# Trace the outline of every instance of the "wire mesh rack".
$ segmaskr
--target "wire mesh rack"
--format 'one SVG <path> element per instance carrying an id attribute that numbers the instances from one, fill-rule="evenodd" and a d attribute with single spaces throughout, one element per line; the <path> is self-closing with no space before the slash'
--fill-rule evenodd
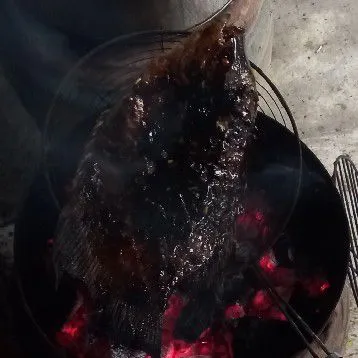
<path id="1" fill-rule="evenodd" d="M 350 244 L 350 258 L 348 275 L 354 298 L 357 305 L 358 306 L 358 248 L 358 171 L 355 165 L 348 155 L 342 155 L 337 158 L 334 164 L 334 169 L 333 178 L 341 197 L 345 209 L 349 227 L 351 243 Z"/>

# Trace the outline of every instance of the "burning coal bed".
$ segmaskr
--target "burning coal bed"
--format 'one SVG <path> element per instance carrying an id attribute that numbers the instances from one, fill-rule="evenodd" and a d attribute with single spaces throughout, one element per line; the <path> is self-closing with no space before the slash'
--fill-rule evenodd
<path id="1" fill-rule="evenodd" d="M 291 167 L 297 160 L 297 138 L 273 121 L 257 113 L 258 95 L 255 88 L 255 80 L 244 52 L 244 38 L 242 30 L 220 24 L 209 28 L 200 36 L 214 43 L 214 52 L 219 51 L 210 61 L 206 61 L 207 50 L 198 37 L 193 36 L 198 53 L 203 50 L 205 55 L 198 65 L 194 51 L 189 57 L 188 76 L 176 77 L 177 53 L 173 51 L 169 61 L 158 61 L 150 68 L 148 80 L 135 81 L 133 96 L 124 99 L 118 110 L 103 115 L 95 127 L 76 172 L 71 190 L 66 195 L 69 199 L 53 223 L 43 240 L 48 240 L 49 267 L 76 283 L 77 299 L 72 302 L 52 338 L 73 358 L 119 358 L 138 357 L 187 358 L 197 356 L 219 358 L 259 358 L 289 358 L 306 347 L 273 297 L 272 288 L 286 302 L 293 306 L 316 332 L 324 325 L 333 309 L 343 281 L 339 274 L 343 254 L 332 238 L 340 236 L 343 228 L 335 220 L 342 212 L 327 208 L 337 199 L 330 179 L 308 150 L 304 154 L 303 178 L 299 198 L 285 232 L 275 241 L 278 224 L 283 224 L 281 216 L 287 217 L 286 206 L 293 205 L 292 186 L 296 189 L 297 167 Z M 248 159 L 257 169 L 247 170 L 248 186 L 238 185 L 238 179 L 245 170 L 244 153 L 255 136 L 255 148 Z M 265 192 L 261 202 L 240 207 L 244 192 Z M 285 179 L 269 184 L 272 197 L 267 199 L 262 180 L 270 181 L 273 175 Z M 225 239 L 229 228 L 242 242 L 234 247 Z M 188 310 L 195 318 L 195 322 L 188 320 L 181 327 L 178 323 Z M 169 87 L 168 96 L 162 95 L 162 78 Z M 195 325 L 195 339 L 183 339 Z M 204 67 L 207 86 L 197 75 Z M 251 185 L 256 173 L 260 179 L 255 191 Z M 23 237 L 40 235 L 22 228 Z M 179 54 L 186 54 L 186 46 L 193 46 L 190 38 Z M 45 221 L 47 208 L 35 220 Z M 166 257 L 161 251 L 163 246 L 169 247 Z M 195 79 L 193 84 L 185 82 L 186 77 Z M 29 218 L 34 211 L 29 201 Z M 200 283 L 210 276 L 209 285 Z M 162 63 L 172 63 L 168 68 L 162 68 Z M 182 241 L 183 236 L 189 238 L 185 246 Z M 216 121 L 219 116 L 231 121 Z M 25 226 L 32 220 L 23 217 Z M 181 329 L 179 340 L 176 330 L 179 325 Z M 266 207 L 275 208 L 274 216 Z M 260 160 L 252 160 L 254 151 Z M 206 276 L 200 276 L 198 265 Z M 106 158 L 103 162 L 97 159 L 102 155 Z M 41 230 L 40 222 L 33 230 Z M 166 115 L 157 115 L 168 108 Z M 179 94 L 180 101 L 170 93 Z M 153 141 L 153 132 L 159 137 Z M 218 43 L 218 30 L 222 39 Z"/>
<path id="2" fill-rule="evenodd" d="M 225 311 L 225 321 L 216 327 L 206 329 L 195 343 L 191 343 L 175 339 L 173 333 L 176 321 L 186 303 L 185 298 L 178 293 L 171 296 L 168 300 L 163 320 L 162 337 L 162 346 L 166 347 L 163 357 L 168 358 L 183 358 L 196 356 L 222 358 L 247 357 L 234 349 L 237 331 L 240 327 L 240 321 L 247 319 L 252 319 L 258 322 L 280 322 L 290 328 L 285 315 L 278 307 L 276 302 L 270 295 L 267 289 L 258 282 L 254 282 L 252 291 L 246 302 L 238 302 L 227 307 Z M 266 277 L 272 284 L 278 294 L 288 303 L 298 291 L 309 299 L 318 300 L 328 294 L 331 285 L 323 274 L 304 274 L 295 268 L 294 249 L 288 237 L 282 236 L 273 248 L 259 259 L 259 266 Z M 89 322 L 90 307 L 79 293 L 79 298 L 67 321 L 63 325 L 56 335 L 56 342 L 67 351 L 71 357 L 80 358 L 124 357 L 126 353 L 112 347 L 109 341 L 99 337 L 90 339 L 87 335 L 87 330 Z M 264 231 L 269 229 L 263 214 L 258 211 L 239 216 L 236 224 Z M 138 353 L 138 357 L 150 358 L 150 354 Z M 50 251 L 54 240 L 48 240 L 49 249 Z"/>
<path id="3" fill-rule="evenodd" d="M 319 333 L 325 326 L 339 299 L 346 276 L 346 265 L 348 261 L 349 244 L 343 212 L 338 194 L 331 182 L 331 178 L 317 159 L 307 147 L 303 146 L 303 159 L 302 184 L 297 204 L 287 225 L 271 248 L 264 252 L 254 265 L 248 267 L 242 274 L 245 279 L 245 294 L 223 306 L 219 320 L 201 329 L 199 338 L 194 341 L 176 340 L 174 328 L 188 303 L 188 296 L 176 289 L 167 300 L 161 323 L 161 357 L 166 358 L 185 358 L 197 356 L 219 358 L 261 358 L 264 351 L 266 358 L 291 358 L 306 348 L 302 339 L 292 327 L 290 322 L 278 307 L 275 299 L 271 298 L 269 286 L 256 273 L 257 268 L 280 296 L 296 310 L 313 331 Z M 149 358 L 150 354 L 119 348 L 99 326 L 94 333 L 92 319 L 97 313 L 82 286 L 65 281 L 58 288 L 54 288 L 53 260 L 54 236 L 59 214 L 49 194 L 46 180 L 41 175 L 32 189 L 15 231 L 15 257 L 25 297 L 38 325 L 55 344 L 56 349 L 65 350 L 67 358 Z M 253 173 L 266 173 L 260 167 L 261 163 L 265 164 L 264 168 L 276 168 L 277 174 L 272 181 L 268 175 L 259 175 L 260 181 L 252 186 L 254 179 L 250 177 L 251 187 L 258 188 L 266 186 L 276 188 L 272 183 L 279 183 L 278 190 L 265 203 L 257 201 L 236 218 L 237 229 L 255 236 L 271 238 L 276 226 L 269 208 L 276 207 L 274 200 L 282 202 L 282 186 L 281 171 L 288 182 L 292 182 L 289 173 L 295 176 L 294 170 L 288 172 L 286 163 L 294 163 L 296 143 L 286 129 L 259 112 L 257 123 L 258 130 L 257 147 L 251 158 L 255 165 Z M 39 350 L 40 341 L 36 337 L 23 343 L 27 350 L 30 345 L 35 353 Z M 285 147 L 284 156 L 275 154 L 282 153 L 281 146 Z M 271 138 L 281 138 L 274 142 Z M 53 357 L 48 354 L 43 357 Z"/>

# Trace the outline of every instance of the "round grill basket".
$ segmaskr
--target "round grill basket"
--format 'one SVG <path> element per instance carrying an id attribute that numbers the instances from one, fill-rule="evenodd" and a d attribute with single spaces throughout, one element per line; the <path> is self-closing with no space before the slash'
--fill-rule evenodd
<path id="1" fill-rule="evenodd" d="M 118 38 L 99 47 L 86 56 L 71 70 L 62 83 L 49 111 L 44 130 L 45 185 L 49 193 L 46 205 L 51 206 L 52 213 L 49 222 L 56 223 L 55 218 L 63 204 L 64 191 L 69 179 L 73 177 L 85 143 L 99 115 L 105 110 L 112 107 L 129 92 L 133 83 L 143 71 L 150 60 L 157 55 L 169 50 L 187 36 L 188 32 L 169 32 L 157 31 L 138 33 Z M 251 172 L 248 176 L 248 187 L 251 192 L 263 192 L 268 201 L 279 213 L 273 226 L 275 239 L 279 239 L 286 230 L 294 231 L 303 206 L 308 205 L 302 197 L 302 178 L 316 175 L 334 204 L 337 194 L 330 189 L 331 182 L 328 174 L 311 152 L 300 141 L 296 125 L 290 110 L 282 96 L 270 80 L 256 65 L 252 63 L 257 82 L 257 88 L 259 93 L 258 142 L 265 151 L 265 156 L 259 149 L 252 157 Z M 319 332 L 327 321 L 339 298 L 344 283 L 345 267 L 336 270 L 331 267 L 327 270 L 334 291 L 328 298 L 313 302 L 306 300 L 291 305 L 281 300 L 262 273 L 257 273 L 266 284 L 278 306 L 285 313 L 290 325 L 283 325 L 279 330 L 282 334 L 275 337 L 279 345 L 283 336 L 291 343 L 291 355 L 306 346 L 310 349 L 309 341 L 317 339 L 314 332 Z M 46 223 L 46 210 L 42 208 L 43 217 L 36 216 L 36 207 L 33 202 L 37 196 L 36 188 L 32 194 L 17 225 L 15 257 L 19 271 L 20 287 L 26 302 L 31 294 L 30 301 L 35 302 L 35 294 L 28 293 L 31 288 L 29 284 L 31 260 L 21 253 L 30 247 L 26 236 L 31 235 L 35 237 L 40 236 L 38 227 L 42 224 L 29 224 L 29 220 L 39 220 Z M 40 331 L 41 326 L 29 303 L 27 308 Z M 333 254 L 336 248 L 333 243 L 323 250 L 323 254 Z M 337 252 L 337 261 L 344 261 L 346 247 Z M 285 350 L 280 349 L 267 356 L 285 358 L 282 354 Z M 345 223 L 334 226 L 333 230 L 340 230 L 345 238 Z M 35 248 L 43 251 L 43 245 L 31 243 L 31 250 L 36 253 Z M 317 310 L 320 306 L 324 307 L 317 317 L 310 310 Z M 43 236 L 49 237 L 53 228 L 48 228 Z M 321 225 L 325 218 L 317 218 L 317 225 Z M 313 305 L 309 310 L 304 309 L 306 304 Z M 307 245 L 313 239 L 310 237 L 305 241 Z M 321 265 L 331 265 L 324 260 Z M 338 217 L 342 214 L 338 207 Z M 249 356 L 256 357 L 255 352 Z"/>

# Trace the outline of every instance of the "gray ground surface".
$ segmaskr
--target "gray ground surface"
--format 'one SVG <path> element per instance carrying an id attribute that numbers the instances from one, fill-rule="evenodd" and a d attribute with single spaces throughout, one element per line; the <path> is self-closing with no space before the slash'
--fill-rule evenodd
<path id="1" fill-rule="evenodd" d="M 271 70 L 271 75 L 293 110 L 302 138 L 323 162 L 332 174 L 333 164 L 336 157 L 343 153 L 349 154 L 356 163 L 358 163 L 358 116 L 357 112 L 358 78 L 358 0 L 273 0 L 275 23 L 274 43 Z M 358 310 L 352 303 L 346 357 L 358 357 Z"/>
<path id="2" fill-rule="evenodd" d="M 331 171 L 334 160 L 339 154 L 344 153 L 350 154 L 355 162 L 358 162 L 358 121 L 357 117 L 358 73 L 358 2 L 354 0 L 273 0 L 275 21 L 275 32 L 271 74 L 293 110 L 303 139 Z"/>

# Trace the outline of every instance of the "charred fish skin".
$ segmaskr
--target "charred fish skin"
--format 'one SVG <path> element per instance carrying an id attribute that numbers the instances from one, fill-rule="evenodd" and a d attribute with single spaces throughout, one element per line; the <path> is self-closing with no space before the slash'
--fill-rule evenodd
<path id="1" fill-rule="evenodd" d="M 194 34 L 180 47 L 154 61 L 134 86 L 131 94 L 100 118 L 87 145 L 75 176 L 67 205 L 63 208 L 58 225 L 54 251 L 54 263 L 60 277 L 63 272 L 85 285 L 96 311 L 92 321 L 117 345 L 146 352 L 158 358 L 161 348 L 161 320 L 167 296 L 179 286 L 187 296 L 189 304 L 201 304 L 197 298 L 207 291 L 213 292 L 214 297 L 209 306 L 206 321 L 210 325 L 222 295 L 216 284 L 224 274 L 229 261 L 239 265 L 249 260 L 250 253 L 240 253 L 239 241 L 235 234 L 234 224 L 243 191 L 242 182 L 246 150 L 253 137 L 257 98 L 254 79 L 244 51 L 244 31 L 233 27 L 228 27 L 223 23 L 215 23 L 199 33 Z M 204 320 L 198 319 L 195 332 L 201 331 Z"/>
<path id="2" fill-rule="evenodd" d="M 254 243 L 249 242 L 243 243 L 241 237 L 237 237 L 235 230 L 235 219 L 239 212 L 243 197 L 245 155 L 249 145 L 253 141 L 258 98 L 254 77 L 244 51 L 244 34 L 242 30 L 232 27 L 223 29 L 224 49 L 222 53 L 220 70 L 224 72 L 224 79 L 217 91 L 214 87 L 213 96 L 216 106 L 217 129 L 221 132 L 218 151 L 218 157 L 212 168 L 212 176 L 208 184 L 208 191 L 204 201 L 205 209 L 205 215 L 198 221 L 193 224 L 189 239 L 188 253 L 201 256 L 189 258 L 185 253 L 178 255 L 183 262 L 177 266 L 185 267 L 188 271 L 182 275 L 187 276 L 191 270 L 191 280 L 196 280 L 196 284 L 190 293 L 188 302 L 177 322 L 175 332 L 176 338 L 195 341 L 206 328 L 211 325 L 220 312 L 225 306 L 225 283 L 228 279 L 226 273 L 236 266 L 234 277 L 257 256 Z M 189 267 L 192 262 L 199 262 L 196 267 Z M 240 276 L 243 286 L 245 285 L 244 278 Z M 199 268 L 203 264 L 205 273 Z M 238 295 L 242 288 L 238 287 Z M 225 72 L 225 65 L 229 66 Z"/>

